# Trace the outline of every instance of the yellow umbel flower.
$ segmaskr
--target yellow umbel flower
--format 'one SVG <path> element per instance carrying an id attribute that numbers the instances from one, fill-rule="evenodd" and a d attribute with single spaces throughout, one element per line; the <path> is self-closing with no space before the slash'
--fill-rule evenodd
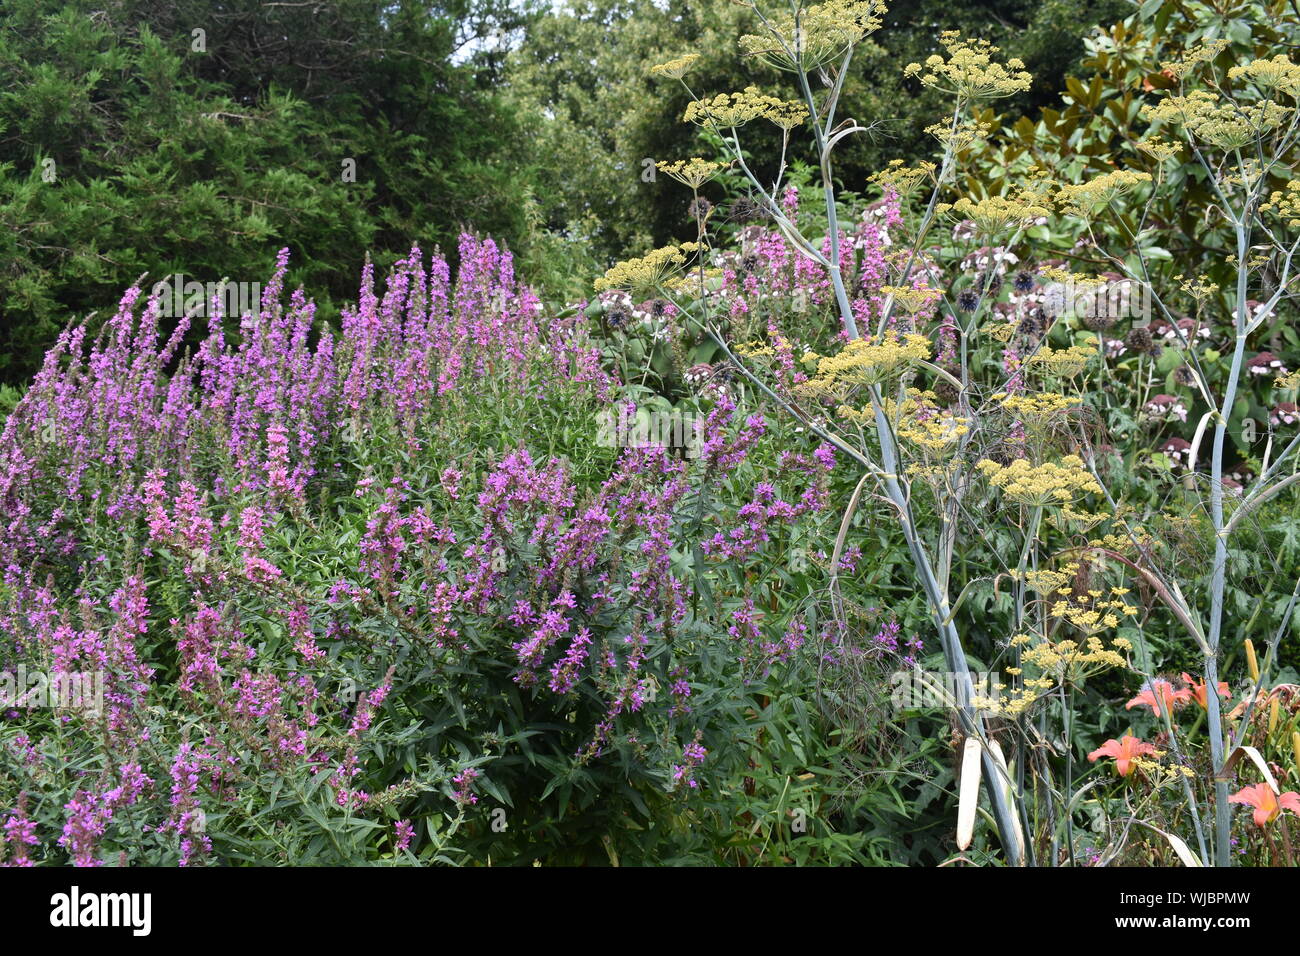
<path id="1" fill-rule="evenodd" d="M 1044 346 L 1031 355 L 1026 362 L 1028 366 L 1062 377 L 1072 377 L 1080 373 L 1095 354 L 1094 348 L 1080 345 L 1057 350 Z"/>
<path id="2" fill-rule="evenodd" d="M 1050 679 L 1035 679 L 1032 687 L 1014 688 L 995 699 L 980 695 L 972 698 L 972 705 L 976 708 L 1000 716 L 1013 719 L 1022 715 L 1055 686 Z"/>
<path id="3" fill-rule="evenodd" d="M 924 132 L 935 138 L 944 150 L 957 154 L 964 152 L 976 142 L 984 139 L 992 128 L 990 124 L 971 119 L 966 119 L 955 125 L 950 122 L 935 123 L 925 128 Z"/>
<path id="4" fill-rule="evenodd" d="M 947 51 L 947 59 L 937 54 L 929 57 L 924 64 L 914 63 L 907 65 L 905 75 L 918 77 L 923 85 L 933 87 L 969 99 L 985 99 L 1009 96 L 1029 89 L 1032 77 L 1024 70 L 1024 63 L 1016 58 L 1008 59 L 1005 65 L 994 62 L 992 56 L 1000 49 L 981 39 L 962 39 L 958 31 L 946 31 L 940 35 L 940 41 Z"/>
<path id="5" fill-rule="evenodd" d="M 1073 640 L 1054 641 L 1035 633 L 1019 633 L 1009 639 L 1010 646 L 1019 649 L 1021 667 L 1008 667 L 1008 673 L 1017 676 L 1024 674 L 1026 666 L 1039 672 L 1036 676 L 1024 678 L 1022 686 L 1001 694 L 996 698 L 982 698 L 975 705 L 1007 717 L 1018 717 L 1058 685 L 1078 684 L 1107 669 L 1128 667 L 1125 655 L 1133 648 L 1130 641 L 1117 637 L 1108 644 L 1095 634 L 1085 635 L 1083 643 Z M 1001 691 L 1005 685 L 996 685 Z"/>
<path id="6" fill-rule="evenodd" d="M 1045 283 L 1058 283 L 1085 291 L 1105 285 L 1107 280 L 1055 266 L 1049 266 L 1040 268 L 1039 273 Z"/>
<path id="7" fill-rule="evenodd" d="M 701 281 L 707 283 L 711 280 L 721 280 L 724 272 L 719 268 L 701 268 L 697 266 L 680 275 L 671 275 L 663 280 L 662 289 L 674 297 L 688 297 L 699 298 L 701 294 Z M 703 293 L 707 295 L 707 285 Z"/>
<path id="8" fill-rule="evenodd" d="M 1195 70 L 1200 64 L 1212 61 L 1230 45 L 1230 41 L 1223 39 L 1215 39 L 1201 42 L 1186 50 L 1180 59 L 1171 61 L 1163 61 L 1161 67 L 1176 79 L 1181 80 Z"/>
<path id="9" fill-rule="evenodd" d="M 1278 54 L 1270 60 L 1258 59 L 1247 64 L 1230 68 L 1228 72 L 1229 79 L 1235 81 L 1245 77 L 1255 84 L 1259 89 L 1270 91 L 1275 90 L 1294 98 L 1300 97 L 1300 65 L 1292 63 L 1286 54 Z"/>
<path id="10" fill-rule="evenodd" d="M 1151 547 L 1156 544 L 1155 539 L 1139 527 L 1133 530 L 1132 538 L 1126 534 L 1112 533 L 1089 541 L 1089 547 L 1113 552 L 1123 555 L 1129 555 L 1139 548 L 1143 549 Z"/>
<path id="11" fill-rule="evenodd" d="M 1146 140 L 1137 144 L 1137 148 L 1151 156 L 1161 163 L 1178 158 L 1182 151 L 1182 144 L 1169 141 L 1156 135 Z"/>
<path id="12" fill-rule="evenodd" d="M 1037 593 L 1047 595 L 1058 591 L 1063 588 L 1072 580 L 1073 574 L 1049 569 L 1029 570 L 1022 573 L 1013 568 L 1009 573 L 1012 578 L 1019 578 L 1023 576 L 1026 586 Z M 1017 639 L 1012 639 L 1012 645 L 1018 644 Z M 1018 642 L 1023 644 L 1029 640 L 1026 636 L 1024 641 Z"/>
<path id="13" fill-rule="evenodd" d="M 911 444 L 932 455 L 938 455 L 951 451 L 958 441 L 970 431 L 970 419 L 953 414 L 939 407 L 934 392 L 909 389 L 901 405 L 889 399 L 884 400 L 885 415 L 893 424 L 895 434 L 902 440 Z M 869 405 L 867 410 L 874 421 L 874 409 Z"/>
<path id="14" fill-rule="evenodd" d="M 744 343 L 739 343 L 734 346 L 734 350 L 737 355 L 748 358 L 768 358 L 773 356 L 777 353 L 773 347 L 760 341 L 755 340 Z"/>
<path id="15" fill-rule="evenodd" d="M 710 99 L 697 100 L 689 104 L 683 116 L 683 120 L 697 125 L 719 129 L 730 129 L 739 127 L 758 119 L 767 119 L 787 131 L 803 122 L 808 115 L 806 107 L 797 100 L 786 101 L 763 93 L 754 85 L 741 92 L 717 95 Z"/>
<path id="16" fill-rule="evenodd" d="M 989 459 L 982 459 L 975 467 L 996 487 L 1013 500 L 1028 505 L 1036 506 L 1059 505 L 1074 501 L 1086 493 L 1100 493 L 1102 489 L 1095 479 L 1086 469 L 1082 460 L 1075 455 L 1063 457 L 1059 464 L 1051 462 L 1034 465 L 1027 459 L 1016 459 L 1005 466 Z"/>
<path id="17" fill-rule="evenodd" d="M 1049 516 L 1050 523 L 1068 534 L 1073 533 L 1082 533 L 1110 518 L 1108 514 L 1090 512 L 1078 510 L 1067 503 L 1057 512 Z"/>
<path id="18" fill-rule="evenodd" d="M 971 420 L 958 415 L 937 415 L 923 421 L 900 421 L 894 431 L 903 440 L 917 446 L 931 454 L 939 454 L 949 450 L 966 434 L 971 431 Z"/>
<path id="19" fill-rule="evenodd" d="M 1286 184 L 1284 190 L 1272 192 L 1269 201 L 1260 207 L 1262 212 L 1273 212 L 1291 228 L 1300 227 L 1300 180 L 1292 180 Z"/>
<path id="20" fill-rule="evenodd" d="M 1118 627 L 1121 615 L 1128 617 L 1136 616 L 1140 611 L 1137 607 L 1129 604 L 1122 598 L 1128 589 L 1112 588 L 1108 598 L 1105 592 L 1097 590 L 1075 595 L 1069 599 L 1058 600 L 1052 606 L 1049 612 L 1052 617 L 1061 618 L 1091 637 L 1103 631 Z"/>
<path id="21" fill-rule="evenodd" d="M 1240 149 L 1254 142 L 1257 137 L 1271 132 L 1289 121 L 1292 109 L 1269 100 L 1248 104 L 1221 101 L 1219 97 L 1205 90 L 1194 90 L 1184 96 L 1169 96 L 1154 106 L 1146 105 L 1141 108 L 1141 116 L 1153 122 L 1163 122 L 1182 126 L 1189 135 L 1224 150 Z"/>
<path id="22" fill-rule="evenodd" d="M 993 196 L 976 200 L 963 197 L 951 205 L 941 204 L 936 208 L 940 213 L 951 212 L 958 217 L 971 220 L 979 233 L 988 236 L 996 236 L 1033 224 L 1036 220 L 1050 216 L 1052 212 L 1040 190 L 1021 190 L 1016 196 Z"/>
<path id="23" fill-rule="evenodd" d="M 1004 410 L 1026 424 L 1045 424 L 1062 413 L 1081 405 L 1081 399 L 1052 392 L 1032 393 L 1002 393 L 995 394 L 990 397 Z"/>
<path id="24" fill-rule="evenodd" d="M 900 337 L 888 336 L 878 341 L 871 336 L 850 341 L 838 354 L 818 359 L 816 376 L 795 387 L 798 393 L 807 398 L 844 400 L 854 388 L 878 384 L 915 361 L 928 359 L 933 352 L 929 338 L 918 334 L 908 334 Z"/>
<path id="25" fill-rule="evenodd" d="M 1085 672 L 1094 673 L 1100 670 L 1127 666 L 1127 661 L 1113 646 L 1108 648 L 1098 636 L 1088 636 L 1081 647 L 1076 641 L 1066 640 L 1058 642 L 1044 641 L 1033 646 L 1022 654 L 1022 661 L 1031 664 L 1045 672 L 1055 674 L 1061 679 L 1079 679 Z"/>
<path id="26" fill-rule="evenodd" d="M 726 168 L 728 164 L 709 161 L 697 157 L 692 159 L 673 162 L 659 162 L 655 166 L 667 175 L 694 190 L 711 180 L 717 173 Z"/>
<path id="27" fill-rule="evenodd" d="M 882 286 L 879 290 L 881 294 L 893 297 L 896 304 L 900 305 L 908 314 L 914 314 L 937 301 L 943 296 L 942 290 L 925 287 Z"/>
<path id="28" fill-rule="evenodd" d="M 659 65 L 651 67 L 650 72 L 655 75 L 679 80 L 692 70 L 700 59 L 700 55 L 691 53 Z"/>
<path id="29" fill-rule="evenodd" d="M 881 26 L 886 7 L 882 0 L 832 0 L 800 9 L 797 21 L 791 13 L 768 20 L 766 33 L 759 35 L 746 34 L 740 38 L 740 47 L 746 55 L 755 57 L 775 69 L 793 72 L 801 69 L 810 72 L 843 56 L 849 49 Z"/>
<path id="30" fill-rule="evenodd" d="M 902 198 L 907 198 L 925 179 L 932 179 L 937 165 L 929 162 L 922 162 L 914 167 L 906 166 L 901 158 L 890 161 L 886 168 L 871 175 L 868 181 L 884 190 L 892 189 Z"/>
<path id="31" fill-rule="evenodd" d="M 991 321 L 980 327 L 980 332 L 1000 342 L 1005 343 L 1009 342 L 1019 328 L 1018 323 L 1014 321 L 1006 321 L 997 320 Z"/>
<path id="32" fill-rule="evenodd" d="M 1211 281 L 1209 276 L 1203 274 L 1193 279 L 1187 279 L 1182 273 L 1173 277 L 1183 293 L 1194 299 L 1199 303 L 1214 296 L 1219 290 L 1219 285 Z"/>
<path id="33" fill-rule="evenodd" d="M 1114 200 L 1130 192 L 1140 184 L 1151 181 L 1152 177 L 1148 173 L 1126 170 L 1115 170 L 1081 184 L 1063 186 L 1057 194 L 1057 199 L 1065 213 L 1087 219 L 1098 207 L 1109 205 Z"/>
<path id="34" fill-rule="evenodd" d="M 1283 389 L 1300 388 L 1300 368 L 1284 375 L 1276 377 L 1274 383 L 1274 387 Z"/>
<path id="35" fill-rule="evenodd" d="M 794 100 L 782 101 L 778 100 L 774 103 L 769 105 L 764 117 L 787 133 L 804 123 L 809 114 L 807 108 L 800 102 Z"/>
<path id="36" fill-rule="evenodd" d="M 692 254 L 700 249 L 699 243 L 690 242 L 674 246 L 668 246 L 652 251 L 644 256 L 618 263 L 606 272 L 604 277 L 594 283 L 595 291 L 624 290 L 652 294 L 662 287 L 668 278 L 686 263 L 688 254 Z"/>

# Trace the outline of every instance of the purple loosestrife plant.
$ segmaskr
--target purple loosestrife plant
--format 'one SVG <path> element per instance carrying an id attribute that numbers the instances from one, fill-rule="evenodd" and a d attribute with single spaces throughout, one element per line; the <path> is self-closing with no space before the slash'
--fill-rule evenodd
<path id="1" fill-rule="evenodd" d="M 108 860 L 186 865 L 410 860 L 412 827 L 431 835 L 418 852 L 446 863 L 520 853 L 583 860 L 591 833 L 633 833 L 626 821 L 710 789 L 708 735 L 727 737 L 717 694 L 745 695 L 740 669 L 784 667 L 799 654 L 809 626 L 799 619 L 750 622 L 744 648 L 719 658 L 717 640 L 751 587 L 747 571 L 825 509 L 831 449 L 774 450 L 767 423 L 721 392 L 702 400 L 702 455 L 686 459 L 660 447 L 594 448 L 596 414 L 629 396 L 578 319 L 544 320 L 538 297 L 516 279 L 509 251 L 467 234 L 459 246 L 459 274 L 414 247 L 379 290 L 370 264 L 337 329 L 323 324 L 304 292 L 285 290 L 288 251 L 281 253 L 256 311 L 226 317 L 214 297 L 198 347 L 182 350 L 189 322 L 162 329 L 158 304 L 133 287 L 97 335 L 80 325 L 66 331 L 0 433 L 0 669 L 99 677 L 102 707 L 43 702 L 0 711 L 0 808 L 7 860 L 98 865 Z M 506 832 L 490 830 L 485 814 L 504 807 L 513 817 Z M 537 846 L 534 827 L 564 826 L 564 839 Z M 699 682 L 734 675 L 704 694 Z"/>

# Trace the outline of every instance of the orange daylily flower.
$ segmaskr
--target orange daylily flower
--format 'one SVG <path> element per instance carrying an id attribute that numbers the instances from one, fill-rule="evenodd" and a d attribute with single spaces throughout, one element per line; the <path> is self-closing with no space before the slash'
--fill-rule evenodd
<path id="1" fill-rule="evenodd" d="M 1261 783 L 1244 789 L 1228 798 L 1228 803 L 1237 803 L 1254 807 L 1253 818 L 1256 826 L 1263 827 L 1278 817 L 1284 808 L 1300 816 L 1300 793 L 1291 791 L 1277 795 L 1268 783 Z"/>
<path id="2" fill-rule="evenodd" d="M 1236 720 L 1243 716 L 1246 710 L 1251 704 L 1250 692 L 1247 692 L 1245 697 L 1229 712 L 1228 716 L 1229 720 Z M 1263 707 L 1267 702 L 1271 695 L 1271 691 L 1267 688 L 1260 688 L 1254 699 L 1256 706 Z"/>
<path id="3" fill-rule="evenodd" d="M 1136 706 L 1149 706 L 1155 716 L 1161 716 L 1160 706 L 1162 702 L 1170 713 L 1192 698 L 1192 690 L 1175 688 L 1171 681 L 1160 679 L 1155 679 L 1147 684 L 1140 693 L 1126 704 L 1126 709 L 1131 709 Z"/>
<path id="4" fill-rule="evenodd" d="M 1132 768 L 1131 761 L 1136 757 L 1157 752 L 1155 746 L 1144 742 L 1134 736 L 1125 734 L 1121 740 L 1109 739 L 1102 746 L 1088 755 L 1089 761 L 1094 762 L 1103 756 L 1116 758 L 1118 771 L 1121 776 L 1127 776 Z"/>
<path id="5" fill-rule="evenodd" d="M 1203 711 L 1207 708 L 1207 693 L 1205 681 L 1197 683 L 1187 672 L 1182 672 L 1181 679 L 1188 685 L 1188 689 Z M 1228 682 L 1220 681 L 1217 686 L 1219 695 L 1226 699 L 1231 697 Z"/>

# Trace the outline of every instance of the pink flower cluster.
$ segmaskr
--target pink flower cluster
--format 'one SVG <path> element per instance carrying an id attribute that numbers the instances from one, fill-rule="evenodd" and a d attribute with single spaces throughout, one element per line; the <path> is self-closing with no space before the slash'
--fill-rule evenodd
<path id="1" fill-rule="evenodd" d="M 477 653 L 505 663 L 516 692 L 566 708 L 577 700 L 596 702 L 581 760 L 600 757 L 633 715 L 676 726 L 691 713 L 691 673 L 673 645 L 694 596 L 680 555 L 701 553 L 743 571 L 782 527 L 826 508 L 832 449 L 782 453 L 769 479 L 744 489 L 735 475 L 764 439 L 769 425 L 721 393 L 705 415 L 699 459 L 689 461 L 662 447 L 622 448 L 595 480 L 580 480 L 568 460 L 536 456 L 522 445 L 483 454 L 448 454 L 429 439 L 433 424 L 488 388 L 522 399 L 553 388 L 577 393 L 592 411 L 610 405 L 614 383 L 579 321 L 541 322 L 541 303 L 514 275 L 512 257 L 490 241 L 464 236 L 456 280 L 440 255 L 426 263 L 418 247 L 396 265 L 381 297 L 367 264 L 355 307 L 344 308 L 338 332 L 323 326 L 301 290 L 284 297 L 289 253 L 282 251 L 257 313 L 225 318 L 213 299 L 204 338 L 187 351 L 188 319 L 163 335 L 159 302 L 132 288 L 93 341 L 86 325 L 66 331 L 0 435 L 0 667 L 38 656 L 61 674 L 90 671 L 104 674 L 104 714 L 57 718 L 85 723 L 79 743 L 98 748 L 101 768 L 66 788 L 59 848 L 77 865 L 98 865 L 128 807 L 189 866 L 214 856 L 204 810 L 234 803 L 253 772 L 327 781 L 333 803 L 356 813 L 384 804 L 367 791 L 368 738 L 384 731 L 403 687 Z M 776 639 L 765 634 L 749 600 L 732 623 L 743 663 L 787 660 L 804 643 L 807 626 L 793 620 Z M 302 575 L 303 554 L 284 545 L 350 508 L 346 568 Z M 24 798 L 4 810 L 3 849 L 18 866 L 30 860 L 40 837 Z M 453 800 L 468 808 L 491 764 L 460 770 L 452 779 Z M 676 778 L 691 788 L 706 753 L 697 739 L 683 749 Z M 22 790 L 54 764 L 24 738 Z M 366 674 L 367 687 L 345 699 L 329 689 L 349 673 Z M 722 483 L 743 497 L 736 508 L 710 494 Z M 823 282 L 806 264 L 790 263 L 803 282 Z M 364 454 L 377 435 L 389 444 L 382 459 Z M 413 831 L 398 825 L 394 844 L 406 850 Z"/>

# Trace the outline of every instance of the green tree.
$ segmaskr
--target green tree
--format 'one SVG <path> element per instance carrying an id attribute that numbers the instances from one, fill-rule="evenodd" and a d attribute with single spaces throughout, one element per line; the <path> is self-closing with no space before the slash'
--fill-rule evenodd
<path id="1" fill-rule="evenodd" d="M 602 256 L 611 257 L 691 232 L 681 191 L 662 178 L 650 184 L 642 180 L 645 160 L 672 160 L 703 153 L 694 127 L 677 122 L 689 100 L 685 92 L 652 82 L 646 68 L 692 49 L 703 56 L 691 75 L 692 87 L 699 95 L 735 91 L 754 83 L 768 92 L 777 88 L 779 75 L 757 63 L 741 63 L 735 54 L 740 36 L 755 31 L 754 13 L 726 0 L 666 0 L 661 4 L 632 4 L 617 0 L 573 0 L 539 18 L 509 61 L 506 73 L 510 93 L 529 123 L 547 226 L 593 242 Z M 1008 56 L 1019 56 L 1036 79 L 1035 86 L 1009 105 L 1023 112 L 1056 103 L 1063 78 L 1085 52 L 1081 38 L 1091 24 L 1112 22 L 1132 6 L 1124 0 L 1062 0 L 935 3 L 931 0 L 901 0 L 891 4 L 884 28 L 862 46 L 846 84 L 841 115 L 874 125 L 875 137 L 852 137 L 837 155 L 837 171 L 847 189 L 861 189 L 867 175 L 892 158 L 929 155 L 934 144 L 924 131 L 940 110 L 935 94 L 902 77 L 902 65 L 934 53 L 938 29 L 957 29 L 1001 45 Z M 775 130 L 769 143 L 751 133 L 755 156 L 775 156 L 778 142 Z"/>
<path id="2" fill-rule="evenodd" d="M 74 317 L 105 308 L 142 272 L 159 279 L 177 271 L 204 280 L 259 281 L 279 246 L 294 248 L 292 281 L 319 286 L 322 314 L 356 293 L 351 278 L 367 249 L 384 265 L 406 251 L 412 241 L 451 247 L 460 228 L 477 228 L 516 246 L 527 246 L 530 202 L 527 184 L 517 174 L 522 137 L 492 88 L 510 39 L 530 14 L 497 0 L 383 4 L 370 0 L 268 5 L 253 0 L 91 3 L 86 0 L 0 2 L 0 66 L 10 83 L 0 99 L 0 251 L 5 280 L 0 293 L 0 378 L 16 382 L 30 373 L 61 327 Z"/>

